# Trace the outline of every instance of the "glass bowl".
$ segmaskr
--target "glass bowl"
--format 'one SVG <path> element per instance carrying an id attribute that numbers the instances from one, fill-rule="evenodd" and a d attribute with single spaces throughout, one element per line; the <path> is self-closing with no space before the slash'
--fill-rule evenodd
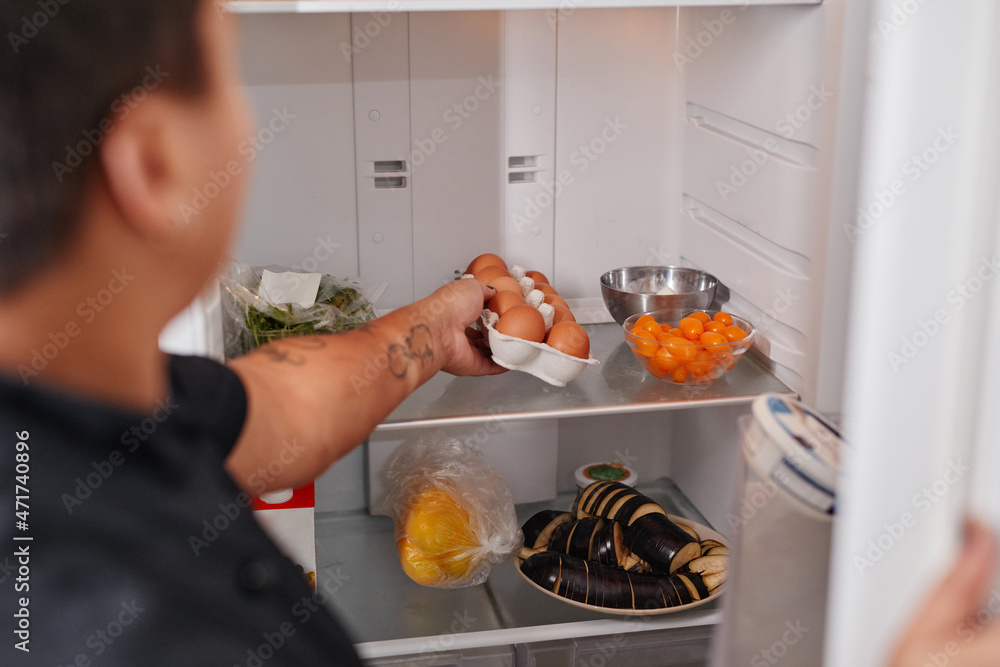
<path id="1" fill-rule="evenodd" d="M 712 322 L 722 310 L 669 309 L 634 314 L 624 321 L 623 328 L 626 341 L 635 357 L 649 373 L 662 380 L 678 384 L 701 384 L 713 381 L 723 376 L 732 369 L 753 343 L 755 329 L 749 321 L 731 314 L 732 326 L 738 327 L 745 335 L 741 338 L 736 330 L 718 332 L 725 341 L 721 341 L 715 336 L 710 336 L 710 343 L 702 342 L 700 333 L 693 339 L 682 330 L 680 337 L 672 334 L 670 329 L 676 329 L 683 319 L 695 312 L 705 313 Z M 634 332 L 637 322 L 642 323 L 645 328 L 643 333 Z M 649 326 L 647 316 L 651 317 L 658 327 Z M 691 334 L 697 333 L 697 327 L 688 327 Z"/>

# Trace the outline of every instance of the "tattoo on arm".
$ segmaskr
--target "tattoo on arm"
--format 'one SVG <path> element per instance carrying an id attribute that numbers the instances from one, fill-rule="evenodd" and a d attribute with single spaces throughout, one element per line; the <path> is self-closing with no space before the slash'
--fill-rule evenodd
<path id="1" fill-rule="evenodd" d="M 282 363 L 295 366 L 303 366 L 306 362 L 306 356 L 302 353 L 323 349 L 328 345 L 325 340 L 316 336 L 306 336 L 308 337 L 282 339 L 263 346 L 258 349 L 276 363 Z"/>
<path id="2" fill-rule="evenodd" d="M 425 324 L 419 324 L 412 327 L 402 343 L 392 343 L 387 350 L 389 367 L 394 376 L 401 379 L 406 375 L 412 362 L 417 361 L 423 367 L 434 359 L 433 338 L 430 328 Z M 272 362 L 302 367 L 307 362 L 306 353 L 326 348 L 327 341 L 317 336 L 285 338 L 262 346 L 257 350 L 268 357 Z"/>
<path id="3" fill-rule="evenodd" d="M 423 323 L 410 328 L 409 336 L 405 337 L 404 344 L 394 343 L 389 346 L 387 351 L 390 370 L 395 377 L 402 379 L 406 374 L 413 360 L 418 361 L 422 367 L 434 359 L 433 340 L 431 332 L 428 326 Z"/>

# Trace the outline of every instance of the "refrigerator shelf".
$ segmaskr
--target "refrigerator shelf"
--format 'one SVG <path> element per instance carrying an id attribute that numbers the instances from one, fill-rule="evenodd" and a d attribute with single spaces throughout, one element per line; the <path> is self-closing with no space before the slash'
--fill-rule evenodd
<path id="1" fill-rule="evenodd" d="M 725 5 L 716 0 L 588 0 L 584 5 L 577 3 L 568 3 L 564 0 L 234 0 L 225 4 L 231 11 L 237 13 L 343 13 L 366 12 L 437 11 L 494 10 L 554 10 L 571 11 L 575 8 L 656 7 L 666 7 L 683 6 L 696 7 Z M 748 0 L 746 5 L 811 5 L 820 4 L 822 0 Z"/>
<path id="2" fill-rule="evenodd" d="M 317 586 L 354 639 L 363 658 L 375 659 L 393 656 L 434 657 L 446 651 L 478 650 L 486 647 L 509 646 L 607 636 L 626 637 L 635 632 L 649 633 L 643 643 L 659 632 L 717 624 L 721 616 L 718 600 L 690 610 L 654 616 L 619 616 L 592 611 L 561 602 L 534 589 L 514 569 L 513 559 L 496 566 L 485 584 L 471 588 L 435 589 L 418 585 L 407 578 L 399 564 L 394 541 L 394 526 L 391 518 L 360 512 L 318 514 L 316 518 Z M 668 513 L 683 516 L 704 525 L 711 525 L 671 479 L 663 478 L 636 487 L 661 504 Z M 575 494 L 563 492 L 555 500 L 517 505 L 518 520 L 522 523 L 537 511 L 548 508 L 570 508 Z M 631 642 L 620 640 L 620 652 Z"/>
<path id="3" fill-rule="evenodd" d="M 774 393 L 795 396 L 793 392 L 748 355 L 725 376 L 711 383 L 694 386 L 672 384 L 654 378 L 638 364 L 624 340 L 621 327 L 613 323 L 584 325 L 591 339 L 591 352 L 601 363 L 587 369 L 565 387 L 559 388 L 522 372 L 510 372 L 497 376 L 473 378 L 457 377 L 439 373 L 404 401 L 376 430 L 382 432 L 415 428 L 602 415 L 746 404 L 762 393 Z"/>

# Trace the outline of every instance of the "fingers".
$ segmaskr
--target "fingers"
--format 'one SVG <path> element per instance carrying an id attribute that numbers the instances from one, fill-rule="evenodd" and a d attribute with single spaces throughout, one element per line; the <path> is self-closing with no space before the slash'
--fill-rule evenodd
<path id="1" fill-rule="evenodd" d="M 460 325 L 464 327 L 475 321 L 481 314 L 485 303 L 495 294 L 495 290 L 474 279 L 461 279 L 450 282 L 439 290 L 436 294 L 441 295 L 446 302 L 453 304 L 453 311 L 456 317 L 461 320 Z"/>
<path id="2" fill-rule="evenodd" d="M 954 588 L 956 598 L 962 601 L 961 607 L 967 615 L 976 613 L 983 602 L 984 593 L 992 582 L 997 552 L 996 540 L 991 531 L 982 523 L 971 518 L 966 522 L 964 539 L 959 561 L 949 574 L 944 585 L 950 584 Z"/>
<path id="3" fill-rule="evenodd" d="M 495 289 L 491 286 L 486 285 L 477 280 L 472 281 L 477 283 L 482 287 L 483 299 L 483 303 L 484 303 L 494 296 L 496 293 Z"/>
<path id="4" fill-rule="evenodd" d="M 477 341 L 470 333 L 469 326 L 479 318 L 483 310 L 485 302 L 495 294 L 495 290 L 473 279 L 464 279 L 450 282 L 433 295 L 448 305 L 444 316 L 439 319 L 448 360 L 442 370 L 457 375 L 490 375 L 497 374 L 507 371 L 489 358 L 488 347 L 479 332 Z"/>
<path id="5" fill-rule="evenodd" d="M 979 634 L 964 639 L 965 643 L 959 643 L 956 660 L 951 663 L 955 667 L 996 667 L 1000 662 L 1000 625 L 993 623 L 979 630 Z"/>
<path id="6" fill-rule="evenodd" d="M 932 594 L 925 608 L 925 629 L 951 631 L 964 619 L 974 615 L 979 609 L 992 580 L 996 551 L 995 539 L 987 527 L 975 520 L 969 520 L 966 524 L 963 544 L 955 562 Z"/>
<path id="7" fill-rule="evenodd" d="M 477 350 L 473 356 L 472 370 L 467 375 L 479 376 L 500 374 L 509 370 L 499 365 L 489 357 L 483 354 L 482 351 Z"/>
<path id="8" fill-rule="evenodd" d="M 509 370 L 493 361 L 488 341 L 481 331 L 470 328 L 466 329 L 465 334 L 470 346 L 474 353 L 474 375 L 491 375 L 503 373 Z"/>
<path id="9" fill-rule="evenodd" d="M 959 667 L 994 667 L 998 662 L 995 657 L 1000 653 L 1000 626 L 992 624 L 982 628 L 979 621 L 990 586 L 993 580 L 997 549 L 996 539 L 988 528 L 978 521 L 971 520 L 966 523 L 963 543 L 954 563 L 914 616 L 900 637 L 893 658 L 888 664 L 894 667 L 925 664 L 927 655 L 936 655 L 947 648 L 951 657 L 961 653 L 960 659 L 947 663 Z"/>
<path id="10" fill-rule="evenodd" d="M 490 299 L 497 293 L 492 286 L 485 285 L 479 281 L 474 279 L 465 281 L 474 283 L 480 287 L 482 301 L 478 304 L 479 308 L 476 317 L 478 317 L 486 303 Z"/>

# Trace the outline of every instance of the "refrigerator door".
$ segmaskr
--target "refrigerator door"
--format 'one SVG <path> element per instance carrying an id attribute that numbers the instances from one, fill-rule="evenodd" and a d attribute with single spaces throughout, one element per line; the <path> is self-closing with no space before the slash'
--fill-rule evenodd
<path id="1" fill-rule="evenodd" d="M 844 403 L 846 436 L 851 445 L 845 457 L 832 560 L 832 597 L 827 632 L 826 664 L 835 667 L 883 665 L 898 633 L 954 555 L 963 515 L 970 510 L 996 520 L 996 495 L 979 490 L 996 487 L 996 443 L 990 427 L 995 425 L 996 350 L 987 346 L 1000 309 L 995 277 L 1000 269 L 997 241 L 998 128 L 997 123 L 998 6 L 988 0 L 948 3 L 876 0 L 867 7 L 870 51 L 864 145 L 856 210 L 842 221 L 843 232 L 855 250 Z"/>

